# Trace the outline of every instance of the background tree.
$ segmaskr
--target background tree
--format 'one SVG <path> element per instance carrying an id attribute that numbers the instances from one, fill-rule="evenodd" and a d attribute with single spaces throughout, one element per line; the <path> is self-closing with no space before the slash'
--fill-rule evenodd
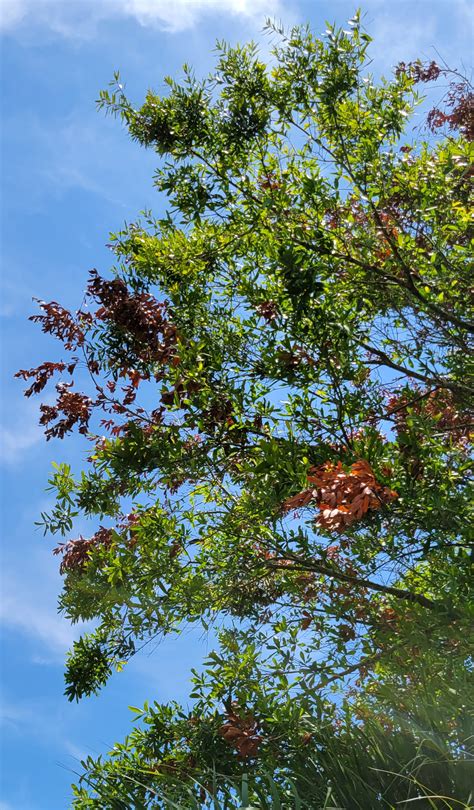
<path id="1" fill-rule="evenodd" d="M 179 630 L 187 621 L 220 628 L 220 650 L 212 654 L 205 676 L 195 675 L 194 709 L 158 705 L 145 709 L 145 723 L 109 761 L 87 762 L 85 778 L 99 794 L 78 787 L 76 806 L 175 806 L 168 802 L 224 797 L 226 781 L 250 774 L 254 799 L 264 803 L 276 788 L 305 796 L 308 808 L 333 800 L 348 803 L 361 782 L 360 807 L 392 806 L 426 792 L 468 803 L 469 690 L 472 606 L 469 436 L 472 429 L 472 317 L 469 196 L 473 95 L 467 79 L 434 63 L 400 64 L 391 79 L 375 81 L 368 71 L 368 38 L 356 14 L 345 31 L 330 26 L 321 40 L 305 28 L 273 29 L 273 65 L 262 64 L 255 45 L 233 48 L 221 43 L 215 73 L 199 82 L 187 66 L 181 85 L 168 78 L 169 94 L 160 98 L 150 90 L 142 107 L 134 109 L 116 75 L 112 90 L 101 92 L 99 106 L 120 117 L 133 138 L 162 157 L 155 184 L 169 198 L 168 214 L 157 220 L 149 212 L 110 238 L 116 261 L 111 280 L 92 270 L 82 306 L 75 315 L 54 302 L 38 302 L 42 313 L 31 318 L 60 340 L 70 357 L 18 372 L 30 384 L 26 394 L 39 393 L 56 373 L 57 402 L 40 406 L 46 437 L 63 437 L 76 427 L 92 444 L 87 466 L 79 477 L 59 463 L 50 482 L 58 494 L 55 508 L 41 517 L 45 530 L 68 535 L 78 514 L 97 518 L 95 535 L 66 541 L 56 548 L 65 579 L 59 606 L 72 621 L 95 619 L 98 628 L 75 644 L 66 664 L 66 693 L 73 700 L 95 692 L 149 639 Z M 451 83 L 440 107 L 430 112 L 424 139 L 407 128 L 420 101 L 416 86 L 441 78 Z M 348 774 L 344 784 L 330 764 L 338 754 Z M 344 702 L 329 700 L 330 689 L 345 690 Z M 373 730 L 373 751 L 364 741 Z M 323 763 L 322 748 L 334 753 Z"/>

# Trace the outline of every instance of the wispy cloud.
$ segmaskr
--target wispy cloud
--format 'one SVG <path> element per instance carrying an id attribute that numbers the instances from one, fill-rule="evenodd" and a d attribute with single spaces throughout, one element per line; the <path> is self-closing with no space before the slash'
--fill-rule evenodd
<path id="1" fill-rule="evenodd" d="M 143 187 L 149 196 L 152 192 L 151 176 L 155 163 L 154 154 L 142 151 L 140 161 L 134 162 L 130 158 L 135 152 L 131 142 L 124 136 L 116 122 L 97 114 L 93 104 L 83 105 L 79 103 L 66 117 L 52 116 L 45 119 L 33 111 L 23 110 L 16 114 L 6 115 L 3 123 L 5 136 L 15 146 L 11 148 L 12 163 L 5 171 L 5 182 L 11 193 L 8 203 L 15 210 L 27 208 L 28 213 L 44 214 L 45 205 L 50 205 L 71 192 L 83 192 L 102 200 L 121 213 L 143 203 Z M 11 306 L 7 303 L 0 310 L 5 315 L 12 314 Z M 85 233 L 79 231 L 76 236 L 82 240 L 87 238 Z M 10 290 L 9 299 L 20 297 Z"/>
<path id="2" fill-rule="evenodd" d="M 373 39 L 370 51 L 372 58 L 388 67 L 392 67 L 401 61 L 407 61 L 411 59 L 434 57 L 433 53 L 426 53 L 428 47 L 434 43 L 435 19 L 433 15 L 427 14 L 424 21 L 413 19 L 408 27 L 406 21 L 398 16 L 385 10 L 368 16 L 368 29 Z"/>
<path id="3" fill-rule="evenodd" d="M 17 532 L 13 537 L 14 543 L 3 549 L 1 568 L 0 624 L 4 630 L 13 632 L 29 642 L 29 659 L 37 664 L 63 663 L 66 652 L 83 631 L 91 628 L 91 624 L 79 623 L 72 625 L 70 621 L 57 612 L 57 596 L 61 589 L 61 578 L 58 571 L 58 559 L 53 557 L 49 549 L 40 546 L 32 529 L 32 519 L 24 515 Z M 20 564 L 18 553 L 22 544 L 25 551 Z"/>
<path id="4" fill-rule="evenodd" d="M 6 389 L 1 404 L 0 443 L 0 464 L 6 466 L 24 462 L 27 452 L 44 440 L 44 433 L 38 422 L 39 414 L 37 402 L 25 401 L 20 394 L 7 396 Z M 48 405 L 53 400 L 47 396 L 44 400 Z"/>
<path id="5" fill-rule="evenodd" d="M 5 29 L 10 29 L 20 24 L 26 13 L 27 8 L 27 4 L 26 0 L 1 0 L 0 5 L 0 28 Z"/>
<path id="6" fill-rule="evenodd" d="M 41 658 L 35 657 L 36 663 L 49 663 L 53 661 L 63 660 L 66 651 L 79 634 L 78 628 L 73 626 L 64 618 L 57 614 L 53 588 L 49 594 L 39 589 L 30 581 L 27 588 L 23 578 L 14 577 L 5 578 L 2 589 L 2 598 L 0 602 L 0 623 L 4 628 L 17 631 L 27 636 L 33 641 L 40 643 L 42 652 Z"/>
<path id="7" fill-rule="evenodd" d="M 396 3 L 390 3 L 385 0 L 366 0 L 363 4 L 363 23 L 374 40 L 370 49 L 370 55 L 374 60 L 376 69 L 381 69 L 386 72 L 400 61 L 407 61 L 418 58 L 425 59 L 438 59 L 437 47 L 441 50 L 441 57 L 456 66 L 464 51 L 467 53 L 472 44 L 472 6 L 468 7 L 468 0 L 450 0 L 449 15 L 446 15 L 445 0 L 435 0 L 415 3 L 411 0 L 400 0 Z"/>
<path id="8" fill-rule="evenodd" d="M 41 160 L 36 168 L 38 175 L 38 185 L 40 189 L 45 189 L 61 194 L 69 189 L 79 189 L 101 197 L 114 205 L 123 206 L 124 202 L 115 196 L 113 190 L 117 166 L 121 164 L 121 160 L 128 147 L 128 143 L 117 138 L 106 122 L 97 117 L 94 113 L 90 120 L 83 121 L 84 115 L 81 109 L 81 113 L 74 111 L 61 125 L 53 127 L 44 125 L 38 118 L 34 122 L 35 139 L 41 154 Z M 106 154 L 114 156 L 114 160 L 108 162 L 104 159 Z"/>
<path id="9" fill-rule="evenodd" d="M 25 430 L 23 427 L 20 431 L 16 428 L 10 428 L 0 425 L 0 452 L 3 464 L 8 464 L 15 463 L 23 460 L 25 453 L 42 440 L 43 434 L 40 428 L 36 425 L 31 425 Z"/>
<path id="10" fill-rule="evenodd" d="M 281 10 L 280 0 L 175 0 L 171 2 L 167 0 L 119 0 L 125 13 L 136 17 L 142 25 L 157 24 L 171 31 L 181 30 L 191 27 L 197 23 L 200 17 L 206 14 L 226 14 L 261 20 L 266 15 L 278 14 Z"/>
<path id="11" fill-rule="evenodd" d="M 58 749 L 67 760 L 74 760 L 76 764 L 87 758 L 89 752 L 78 746 L 65 734 L 65 724 L 64 701 L 60 696 L 52 698 L 43 695 L 39 698 L 33 698 L 27 694 L 18 699 L 3 699 L 0 708 L 0 727 L 3 735 L 11 740 L 18 736 L 29 741 L 33 738 L 38 738 L 47 743 L 51 747 Z M 11 810 L 15 807 L 25 807 L 24 803 L 13 805 L 0 801 L 0 810 Z M 28 807 L 33 808 L 29 802 Z"/>
<path id="12" fill-rule="evenodd" d="M 86 759 L 90 752 L 86 751 L 85 749 L 78 746 L 70 740 L 64 740 L 64 747 L 69 757 L 71 757 L 78 763 Z M 1 805 L 0 809 L 1 810 Z"/>
<path id="13" fill-rule="evenodd" d="M 19 27 L 33 23 L 44 25 L 54 32 L 72 38 L 93 37 L 99 23 L 118 17 L 135 19 L 140 25 L 157 27 L 172 32 L 177 32 L 193 27 L 206 15 L 224 15 L 262 22 L 265 16 L 279 15 L 283 8 L 282 0 L 67 0 L 0 0 L 0 27 L 7 32 Z"/>

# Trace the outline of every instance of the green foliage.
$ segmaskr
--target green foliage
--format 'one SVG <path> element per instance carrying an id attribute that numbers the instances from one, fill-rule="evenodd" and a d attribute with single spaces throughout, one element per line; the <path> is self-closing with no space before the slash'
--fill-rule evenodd
<path id="1" fill-rule="evenodd" d="M 112 281 L 92 273 L 84 310 L 73 316 L 52 301 L 34 319 L 85 360 L 93 385 L 87 396 L 59 382 L 57 404 L 40 406 L 47 437 L 67 435 L 76 425 L 94 444 L 80 477 L 61 464 L 52 478 L 58 504 L 41 521 L 50 532 L 68 533 L 77 514 L 103 522 L 93 536 L 58 546 L 65 583 L 59 606 L 72 621 L 95 619 L 98 629 L 75 644 L 67 662 L 67 694 L 72 699 L 95 693 L 146 642 L 195 622 L 220 629 L 220 647 L 212 653 L 204 676 L 195 675 L 192 710 L 157 705 L 144 711 L 140 726 L 104 760 L 87 761 L 76 807 L 195 807 L 212 798 L 216 806 L 235 807 L 240 789 L 242 805 L 286 807 L 469 807 L 472 719 L 468 698 L 472 669 L 472 514 L 470 440 L 473 425 L 471 251 L 469 196 L 472 88 L 455 73 L 446 110 L 428 114 L 432 134 L 414 139 L 410 121 L 421 100 L 418 83 L 453 76 L 433 63 L 400 65 L 392 77 L 376 81 L 370 73 L 370 40 L 355 15 L 348 31 L 331 27 L 319 40 L 306 28 L 277 30 L 271 66 L 262 63 L 256 46 L 218 46 L 217 70 L 200 82 L 186 66 L 181 84 L 170 78 L 163 97 L 150 90 L 138 109 L 127 99 L 116 74 L 112 90 L 101 92 L 99 105 L 123 120 L 132 138 L 160 156 L 155 185 L 168 199 L 167 215 L 157 220 L 148 212 L 110 238 L 116 261 Z M 40 391 L 54 373 L 74 373 L 74 364 L 48 363 L 18 375 L 34 381 L 26 395 Z"/>
<path id="2" fill-rule="evenodd" d="M 65 693 L 69 700 L 80 700 L 83 696 L 98 693 L 107 681 L 114 669 L 120 671 L 123 666 L 122 658 L 130 656 L 134 651 L 133 642 L 119 636 L 108 629 L 102 627 L 92 633 L 85 634 L 77 641 L 73 643 L 73 647 L 67 658 L 65 678 L 66 686 Z"/>
<path id="3" fill-rule="evenodd" d="M 313 692 L 300 695 L 298 700 L 287 694 L 283 683 L 271 682 L 266 673 L 255 668 L 255 656 L 248 650 L 234 657 L 234 672 L 228 674 L 236 695 L 232 710 L 237 712 L 238 698 L 244 698 L 257 719 L 262 737 L 257 760 L 230 760 L 221 732 L 230 710 L 225 699 L 220 711 L 209 714 L 209 706 L 224 689 L 225 667 L 218 655 L 210 655 L 205 677 L 195 676 L 196 702 L 187 713 L 178 706 L 156 704 L 133 710 L 140 724 L 122 744 L 114 747 L 107 760 L 86 761 L 83 781 L 90 789 L 76 788 L 75 807 L 142 806 L 164 808 L 172 801 L 181 807 L 199 806 L 207 801 L 221 808 L 237 808 L 248 803 L 257 808 L 298 808 L 306 810 L 333 807 L 358 810 L 403 807 L 415 802 L 422 807 L 471 807 L 474 764 L 472 744 L 473 713 L 472 690 L 467 682 L 436 697 L 422 699 L 406 690 L 399 707 L 393 708 L 380 694 L 370 706 L 359 696 L 351 706 L 346 700 L 339 709 Z M 229 639 L 223 639 L 224 651 L 228 653 Z M 245 782 L 245 797 L 238 793 Z"/>

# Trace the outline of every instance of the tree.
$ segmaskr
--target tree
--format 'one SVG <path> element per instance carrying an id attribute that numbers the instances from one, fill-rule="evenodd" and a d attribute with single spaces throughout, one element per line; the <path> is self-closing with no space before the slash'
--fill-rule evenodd
<path id="1" fill-rule="evenodd" d="M 110 238 L 116 261 L 111 280 L 92 270 L 81 310 L 74 314 L 52 301 L 31 318 L 60 339 L 69 357 L 18 372 L 30 385 L 25 395 L 39 392 L 58 373 L 56 404 L 39 406 L 47 439 L 66 436 L 76 427 L 92 444 L 87 467 L 77 478 L 66 464 L 57 464 L 50 483 L 57 494 L 56 507 L 41 519 L 46 531 L 70 534 L 77 514 L 97 519 L 97 532 L 56 546 L 65 583 L 59 606 L 72 621 L 95 619 L 98 628 L 75 643 L 66 666 L 66 692 L 71 701 L 96 692 L 148 639 L 178 631 L 188 621 L 218 628 L 220 643 L 203 677 L 195 675 L 195 709 L 156 705 L 145 709 L 145 724 L 108 762 L 86 763 L 85 781 L 103 792 L 97 800 L 86 788 L 76 788 L 77 807 L 177 806 L 166 801 L 204 802 L 208 795 L 222 798 L 226 780 L 252 778 L 254 799 L 264 802 L 273 789 L 302 790 L 311 808 L 324 804 L 329 779 L 341 802 L 357 795 L 348 775 L 344 790 L 329 762 L 314 766 L 322 745 L 358 767 L 369 787 L 357 807 L 394 806 L 419 790 L 425 741 L 441 738 L 446 769 L 423 765 L 427 792 L 469 801 L 466 772 L 472 605 L 469 436 L 472 429 L 472 332 L 469 197 L 473 94 L 467 79 L 434 63 L 400 64 L 391 79 L 376 82 L 368 71 L 368 37 L 355 14 L 348 31 L 329 26 L 324 39 L 315 39 L 308 28 L 272 29 L 276 41 L 272 66 L 261 63 L 255 45 L 233 48 L 221 43 L 215 73 L 200 82 L 186 65 L 181 85 L 168 78 L 169 94 L 159 97 L 150 90 L 142 107 L 134 109 L 116 75 L 112 89 L 101 92 L 98 106 L 119 117 L 135 140 L 161 157 L 155 185 L 168 197 L 168 214 L 157 220 L 148 212 Z M 440 107 L 430 112 L 424 138 L 408 127 L 421 100 L 417 85 L 441 78 L 452 83 Z M 416 769 L 393 787 L 394 778 L 369 775 L 375 761 L 400 765 L 401 750 Z M 382 754 L 374 759 L 364 747 L 364 723 Z M 345 691 L 344 702 L 329 700 L 333 687 Z M 460 759 L 461 775 L 451 773 L 452 759 Z M 396 729 L 392 747 L 383 728 Z M 76 390 L 75 381 L 88 381 L 88 390 Z"/>

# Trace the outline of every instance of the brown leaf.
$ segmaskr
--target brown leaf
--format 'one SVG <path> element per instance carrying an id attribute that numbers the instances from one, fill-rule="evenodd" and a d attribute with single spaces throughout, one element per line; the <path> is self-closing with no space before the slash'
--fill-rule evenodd
<path id="1" fill-rule="evenodd" d="M 311 488 L 299 493 L 285 500 L 282 505 L 282 511 L 288 511 L 305 506 L 314 498 L 314 492 Z"/>

